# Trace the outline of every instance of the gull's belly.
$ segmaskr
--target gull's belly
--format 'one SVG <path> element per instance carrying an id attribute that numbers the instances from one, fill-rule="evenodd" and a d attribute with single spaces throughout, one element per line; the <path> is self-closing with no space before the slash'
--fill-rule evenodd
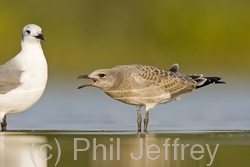
<path id="1" fill-rule="evenodd" d="M 12 91 L 4 95 L 0 95 L 0 111 L 2 111 L 8 113 L 14 113 L 23 111 L 27 109 L 37 102 L 43 93 L 44 92 L 44 88 L 35 88 L 37 89 L 21 90 L 16 89 L 16 91 Z"/>
<path id="2" fill-rule="evenodd" d="M 115 99 L 128 104 L 139 105 L 145 105 L 150 103 L 154 104 L 167 103 L 165 102 L 171 101 L 171 96 L 169 92 L 159 91 L 153 90 L 155 91 L 131 90 L 124 90 L 120 91 L 105 91 L 105 93 Z"/>

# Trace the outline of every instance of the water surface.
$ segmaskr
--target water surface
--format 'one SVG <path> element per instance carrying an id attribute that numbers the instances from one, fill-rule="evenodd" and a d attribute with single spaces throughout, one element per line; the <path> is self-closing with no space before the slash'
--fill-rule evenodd
<path id="1" fill-rule="evenodd" d="M 134 131 L 43 131 L 8 131 L 10 132 L 0 133 L 0 165 L 6 167 L 18 166 L 21 167 L 33 166 L 46 167 L 58 166 L 62 167 L 70 166 L 74 167 L 97 166 L 143 166 L 170 166 L 187 167 L 185 166 L 202 167 L 206 166 L 219 167 L 223 166 L 232 167 L 238 166 L 243 167 L 248 167 L 250 163 L 249 155 L 250 155 L 250 131 L 153 131 L 148 134 L 138 134 Z"/>
<path id="2" fill-rule="evenodd" d="M 89 87 L 83 89 L 77 90 L 77 87 L 89 81 L 71 79 L 73 81 L 68 83 L 69 77 L 67 81 L 63 80 L 54 81 L 50 79 L 47 87 L 41 99 L 32 107 L 24 112 L 16 114 L 11 114 L 7 115 L 8 125 L 8 130 L 98 130 L 137 130 L 137 115 L 135 106 L 125 104 L 111 98 L 97 88 Z M 158 105 L 150 111 L 149 116 L 150 120 L 148 130 L 245 130 L 250 128 L 250 102 L 249 104 L 250 95 L 249 82 L 235 82 L 239 80 L 230 81 L 228 77 L 223 79 L 228 83 L 224 85 L 211 85 L 204 88 L 196 90 L 191 93 L 182 95 L 180 100 L 171 102 L 167 104 Z M 142 111 L 142 117 L 144 118 L 145 114 L 143 106 Z"/>

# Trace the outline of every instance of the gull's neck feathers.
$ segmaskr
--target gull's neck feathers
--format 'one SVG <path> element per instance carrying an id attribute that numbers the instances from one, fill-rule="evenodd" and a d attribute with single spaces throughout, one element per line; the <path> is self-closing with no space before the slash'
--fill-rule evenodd
<path id="1" fill-rule="evenodd" d="M 39 52 L 43 53 L 42 46 L 41 48 L 40 40 L 33 39 L 32 41 L 30 40 L 21 40 L 21 52 L 26 51 L 33 51 L 37 52 L 41 51 Z"/>
<path id="2" fill-rule="evenodd" d="M 27 40 L 23 39 L 25 40 L 21 40 L 21 50 L 9 63 L 13 64 L 17 67 L 24 71 L 30 70 L 28 71 L 32 72 L 36 71 L 38 74 L 46 72 L 47 68 L 46 58 L 45 58 L 40 42 L 40 40 L 32 39 L 34 40 Z M 40 72 L 40 71 L 44 71 L 45 72 Z"/>

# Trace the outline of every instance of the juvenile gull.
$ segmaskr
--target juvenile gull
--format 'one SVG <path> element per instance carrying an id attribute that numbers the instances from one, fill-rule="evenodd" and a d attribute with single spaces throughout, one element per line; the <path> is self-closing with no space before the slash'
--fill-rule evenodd
<path id="1" fill-rule="evenodd" d="M 105 92 L 106 94 L 115 99 L 128 104 L 135 105 L 137 109 L 137 115 L 138 131 L 141 131 L 141 123 L 142 121 L 140 109 L 143 106 L 145 106 L 146 114 L 144 121 L 144 131 L 147 132 L 147 128 L 149 120 L 149 111 L 153 108 L 158 104 L 166 103 L 171 101 L 177 99 L 181 94 L 191 92 L 191 91 L 213 83 L 217 84 L 220 83 L 226 83 L 222 81 L 221 82 L 219 77 L 204 77 L 200 74 L 195 74 L 187 75 L 178 73 L 179 64 L 174 64 L 169 70 L 148 66 L 133 64 L 135 65 L 122 65 L 109 69 L 100 69 L 95 71 L 88 75 L 82 75 L 78 76 L 78 79 L 92 79 L 91 83 L 80 86 L 78 89 L 88 86 L 94 86 L 99 88 Z"/>
<path id="2" fill-rule="evenodd" d="M 0 66 L 0 119 L 2 131 L 6 131 L 7 122 L 6 121 L 6 114 L 15 113 L 21 112 L 27 109 L 37 102 L 43 93 L 46 85 L 47 79 L 47 63 L 42 49 L 40 44 L 40 40 L 45 40 L 45 37 L 41 34 L 42 29 L 38 25 L 32 24 L 27 24 L 23 29 L 21 33 L 21 49 L 20 53 L 10 60 L 4 64 Z"/>

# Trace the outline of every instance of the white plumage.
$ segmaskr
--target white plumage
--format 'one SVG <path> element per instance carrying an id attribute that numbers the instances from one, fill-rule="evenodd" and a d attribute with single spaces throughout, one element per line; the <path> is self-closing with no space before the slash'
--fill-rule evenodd
<path id="1" fill-rule="evenodd" d="M 0 118 L 2 127 L 2 131 L 6 131 L 6 114 L 22 112 L 30 107 L 38 101 L 42 95 L 46 86 L 47 80 L 47 64 L 42 48 L 40 44 L 40 39 L 45 40 L 45 39 L 41 32 L 42 30 L 40 27 L 34 24 L 27 24 L 23 29 L 21 35 L 21 49 L 20 53 L 10 60 L 4 64 L 0 66 Z"/>

